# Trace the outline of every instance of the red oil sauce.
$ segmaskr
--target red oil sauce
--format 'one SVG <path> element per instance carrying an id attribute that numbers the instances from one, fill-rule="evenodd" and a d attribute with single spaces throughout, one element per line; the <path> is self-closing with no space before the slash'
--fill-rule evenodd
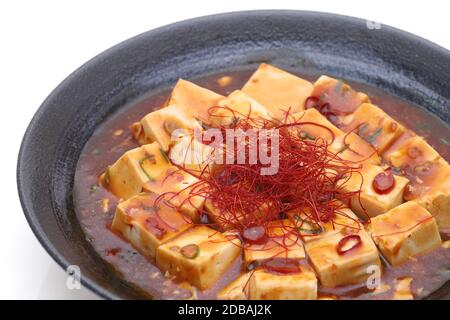
<path id="1" fill-rule="evenodd" d="M 215 299 L 218 291 L 235 278 L 242 271 L 240 257 L 212 289 L 193 292 L 159 270 L 152 261 L 146 258 L 121 237 L 111 231 L 110 227 L 114 214 L 118 199 L 98 184 L 99 175 L 125 152 L 139 145 L 133 140 L 129 128 L 132 123 L 139 120 L 145 115 L 163 105 L 170 94 L 170 88 L 150 94 L 125 106 L 97 129 L 86 145 L 79 160 L 75 179 L 74 198 L 77 215 L 87 239 L 102 258 L 109 263 L 123 280 L 140 290 L 146 296 L 158 299 Z M 449 278 L 450 250 L 441 248 L 425 255 L 414 261 L 408 262 L 399 267 L 389 267 L 387 263 L 383 271 L 382 282 L 391 285 L 391 290 L 378 295 L 373 295 L 358 286 L 349 286 L 330 289 L 320 287 L 319 292 L 323 295 L 332 295 L 342 299 L 371 299 L 390 298 L 393 292 L 395 278 L 409 276 L 414 279 L 411 285 L 416 298 L 424 297 L 442 286 Z M 373 88 L 362 85 L 351 83 L 352 86 L 358 90 L 368 93 L 372 101 L 394 118 L 424 137 L 444 158 L 449 159 L 450 132 L 443 122 L 427 112 L 421 109 Z M 246 70 L 237 72 L 218 74 L 192 80 L 196 83 L 224 95 L 226 95 L 243 86 L 254 70 Z M 231 76 L 231 82 L 225 84 L 217 80 L 224 76 Z M 309 76 L 299 75 L 313 81 L 319 75 Z"/>

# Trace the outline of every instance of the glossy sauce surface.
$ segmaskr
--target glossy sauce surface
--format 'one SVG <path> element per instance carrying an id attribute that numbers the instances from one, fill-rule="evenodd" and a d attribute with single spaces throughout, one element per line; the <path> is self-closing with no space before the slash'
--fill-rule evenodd
<path id="1" fill-rule="evenodd" d="M 163 273 L 122 238 L 111 231 L 110 227 L 118 200 L 115 196 L 97 184 L 99 175 L 125 152 L 138 146 L 130 134 L 129 125 L 150 112 L 162 106 L 170 94 L 169 88 L 124 106 L 119 113 L 115 114 L 98 128 L 85 147 L 79 161 L 75 179 L 74 197 L 77 216 L 88 240 L 101 257 L 107 261 L 124 280 L 142 290 L 143 294 L 159 299 L 184 299 L 188 298 L 215 299 L 217 292 L 236 277 L 242 271 L 240 258 L 213 288 L 202 292 L 198 291 L 193 292 L 189 286 L 177 284 L 171 277 Z M 395 268 L 385 263 L 381 281 L 388 290 L 377 294 L 360 285 L 335 288 L 319 288 L 319 295 L 336 297 L 340 299 L 387 299 L 392 297 L 396 279 L 413 277 L 412 290 L 415 298 L 425 297 L 446 283 L 450 278 L 450 249 L 439 248 Z M 442 121 L 420 108 L 367 86 L 351 83 L 354 88 L 367 93 L 374 104 L 379 106 L 395 119 L 425 138 L 446 160 L 450 160 L 450 131 Z M 193 80 L 197 84 L 225 95 L 242 86 L 254 70 L 252 69 L 228 74 L 224 73 Z M 231 76 L 231 82 L 224 84 L 220 79 L 225 76 Z M 315 80 L 318 75 L 311 76 L 299 75 L 309 80 Z M 443 241 L 448 236 L 443 235 Z"/>

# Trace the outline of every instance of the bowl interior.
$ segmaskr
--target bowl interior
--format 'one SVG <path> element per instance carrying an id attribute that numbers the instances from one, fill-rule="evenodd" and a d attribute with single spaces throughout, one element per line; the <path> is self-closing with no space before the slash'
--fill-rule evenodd
<path id="1" fill-rule="evenodd" d="M 18 184 L 22 205 L 29 222 L 40 241 L 55 260 L 65 268 L 70 265 L 78 265 L 81 270 L 83 283 L 101 296 L 108 298 L 143 298 L 142 294 L 136 289 L 122 282 L 94 252 L 79 225 L 73 207 L 73 182 L 76 165 L 83 147 L 98 125 L 130 101 L 155 90 L 172 85 L 180 77 L 188 79 L 222 71 L 246 68 L 265 62 L 290 70 L 313 74 L 324 73 L 374 86 L 426 109 L 448 124 L 450 119 L 450 53 L 444 49 L 420 38 L 383 25 L 378 29 L 368 28 L 365 20 L 320 13 L 293 11 L 255 11 L 216 15 L 185 21 L 147 32 L 120 44 L 94 58 L 72 74 L 55 89 L 38 110 L 25 134 L 18 161 Z M 431 296 L 435 298 L 449 297 L 450 288 L 448 284 Z"/>

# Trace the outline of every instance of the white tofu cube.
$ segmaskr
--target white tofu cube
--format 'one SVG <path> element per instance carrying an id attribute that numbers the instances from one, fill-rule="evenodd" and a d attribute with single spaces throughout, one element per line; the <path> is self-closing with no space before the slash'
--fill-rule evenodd
<path id="1" fill-rule="evenodd" d="M 197 119 L 207 123 L 209 116 L 209 109 L 217 104 L 221 100 L 225 98 L 225 97 L 205 88 L 199 86 L 191 82 L 181 79 L 177 83 L 172 91 L 168 104 L 169 105 L 177 105 L 181 109 L 188 114 L 192 114 Z"/>
<path id="2" fill-rule="evenodd" d="M 356 134 L 352 132 L 348 132 L 336 137 L 330 145 L 329 150 L 340 158 L 354 163 L 355 165 L 360 164 L 373 164 L 377 165 L 381 163 L 381 159 L 373 146 L 371 145 Z"/>
<path id="3" fill-rule="evenodd" d="M 170 106 L 154 111 L 148 114 L 138 123 L 132 125 L 133 136 L 142 144 L 154 142 L 158 142 L 164 151 L 168 151 L 170 146 L 174 141 L 178 137 L 183 133 L 185 135 L 193 133 L 194 127 L 198 130 L 202 131 L 202 128 L 195 118 L 193 114 L 190 114 L 176 105 L 170 105 Z"/>
<path id="4" fill-rule="evenodd" d="M 144 184 L 151 179 L 155 180 L 166 172 L 172 166 L 158 143 L 152 143 L 141 147 L 130 150 L 120 157 L 114 164 L 109 167 L 101 177 L 102 184 L 109 189 L 116 196 L 125 200 L 141 192 Z"/>
<path id="5" fill-rule="evenodd" d="M 311 268 L 302 264 L 300 272 L 283 274 L 279 273 L 272 273 L 262 269 L 254 271 L 249 282 L 249 298 L 252 300 L 313 300 L 317 299 L 317 279 Z"/>
<path id="6" fill-rule="evenodd" d="M 310 208 L 305 208 L 301 210 L 292 210 L 286 213 L 296 227 L 301 236 L 302 240 L 305 242 L 313 241 L 320 238 L 325 237 L 331 234 L 338 233 L 343 229 L 348 229 L 358 231 L 363 227 L 356 215 L 344 204 L 342 202 L 336 201 L 336 209 L 333 218 L 323 217 L 324 213 L 319 212 L 317 216 Z"/>
<path id="7" fill-rule="evenodd" d="M 258 265 L 265 261 L 272 259 L 281 259 L 300 260 L 306 257 L 302 242 L 298 234 L 291 231 L 296 227 L 288 219 L 282 220 L 274 221 L 267 226 L 268 241 L 262 244 L 256 244 L 244 243 L 244 262 L 247 267 L 252 264 Z"/>
<path id="8" fill-rule="evenodd" d="M 198 222 L 199 218 L 199 213 L 204 204 L 205 198 L 201 195 L 201 191 L 204 187 L 204 184 L 195 177 L 183 170 L 181 170 L 174 166 L 171 166 L 161 175 L 153 179 L 147 181 L 143 186 L 143 190 L 155 193 L 161 195 L 178 210 L 186 215 L 195 222 Z"/>
<path id="9" fill-rule="evenodd" d="M 405 200 L 414 200 L 429 196 L 440 191 L 447 195 L 450 191 L 450 166 L 444 159 L 438 158 L 437 160 L 424 162 L 415 166 L 407 166 L 402 172 L 410 179 L 410 183 L 407 188 L 404 196 Z"/>
<path id="10" fill-rule="evenodd" d="M 419 198 L 414 201 L 426 209 L 432 214 L 436 221 L 440 230 L 444 232 L 450 233 L 450 190 L 446 192 L 438 191 L 430 194 Z"/>
<path id="11" fill-rule="evenodd" d="M 255 127 L 261 127 L 264 120 L 271 120 L 271 115 L 269 111 L 254 99 L 247 94 L 240 90 L 235 90 L 226 98 L 219 101 L 216 108 L 212 108 L 210 112 L 209 122 L 212 127 L 226 127 L 236 123 L 243 119 L 251 119 L 251 125 Z"/>
<path id="12" fill-rule="evenodd" d="M 136 248 L 147 257 L 151 258 L 155 257 L 157 247 L 173 238 L 193 225 L 190 220 L 166 204 L 165 200 L 157 201 L 157 195 L 153 194 L 140 194 L 118 204 L 112 225 L 112 229 L 118 232 Z"/>
<path id="13" fill-rule="evenodd" d="M 242 223 L 250 221 L 254 221 L 255 217 L 260 217 L 268 213 L 273 207 L 269 204 L 264 204 L 253 212 L 245 212 L 239 211 L 231 213 L 230 211 L 226 210 L 221 210 L 214 205 L 211 200 L 207 199 L 205 202 L 204 207 L 205 211 L 212 222 L 216 224 L 216 226 L 222 230 L 229 230 Z"/>
<path id="14" fill-rule="evenodd" d="M 315 140 L 319 138 L 322 139 L 328 143 L 331 143 L 335 137 L 343 136 L 344 132 L 339 129 L 333 124 L 324 116 L 320 112 L 315 109 L 309 109 L 304 111 L 296 113 L 292 115 L 292 121 L 299 124 L 291 128 L 300 138 L 304 139 Z"/>
<path id="15" fill-rule="evenodd" d="M 407 202 L 383 214 L 372 219 L 368 229 L 375 242 L 389 263 L 395 266 L 400 264 L 406 261 L 410 258 L 429 251 L 441 245 L 441 240 L 437 224 L 432 215 L 424 208 L 414 202 Z"/>
<path id="16" fill-rule="evenodd" d="M 340 232 L 336 233 L 310 241 L 305 244 L 305 249 L 310 261 L 314 268 L 322 285 L 326 287 L 336 287 L 342 285 L 356 284 L 366 281 L 371 274 L 367 268 L 376 266 L 381 269 L 381 263 L 377 249 L 375 245 L 367 232 L 363 229 L 357 232 L 344 229 Z"/>
<path id="17" fill-rule="evenodd" d="M 353 173 L 350 178 L 344 178 L 343 180 L 342 189 L 346 192 L 353 192 L 361 190 L 360 194 L 352 197 L 350 204 L 353 211 L 359 215 L 362 219 L 366 219 L 372 217 L 385 213 L 391 209 L 403 203 L 403 196 L 405 188 L 409 181 L 409 180 L 403 177 L 394 175 L 394 186 L 388 193 L 382 194 L 376 191 L 374 187 L 374 179 L 379 174 L 383 174 L 384 170 L 380 167 L 375 165 L 365 164 L 358 175 L 358 173 Z"/>
<path id="18" fill-rule="evenodd" d="M 172 163 L 186 170 L 195 176 L 206 175 L 210 173 L 216 161 L 216 149 L 199 141 L 193 136 L 189 135 L 185 135 L 172 142 L 172 146 L 169 153 L 169 157 Z"/>
<path id="19" fill-rule="evenodd" d="M 417 136 L 413 133 L 408 131 L 395 143 L 383 153 L 383 158 L 388 161 L 389 161 L 392 166 L 397 168 L 414 167 L 428 161 L 434 161 L 441 157 L 422 137 Z"/>
<path id="20" fill-rule="evenodd" d="M 366 141 L 370 143 L 380 154 L 387 148 L 401 135 L 405 132 L 405 128 L 403 126 L 393 119 L 377 106 L 369 103 L 362 103 L 352 115 L 348 116 L 350 123 L 345 126 L 344 130 L 354 132 Z"/>
<path id="21" fill-rule="evenodd" d="M 293 240 L 288 240 L 289 243 L 286 249 L 282 241 L 283 240 L 269 239 L 265 244 L 261 245 L 251 244 L 253 245 L 246 245 L 244 249 L 244 259 L 246 266 L 248 266 L 254 263 L 258 264 L 266 260 L 279 258 L 282 259 L 288 258 L 289 259 L 305 259 L 305 254 L 304 249 L 300 239 L 297 241 Z"/>
<path id="22" fill-rule="evenodd" d="M 202 290 L 212 287 L 216 282 L 228 269 L 240 254 L 240 246 L 235 243 L 236 239 L 232 240 L 229 239 L 221 233 L 208 227 L 199 225 L 187 230 L 186 232 L 158 247 L 156 255 L 156 264 L 161 270 L 166 271 L 180 279 L 185 280 Z"/>
<path id="23" fill-rule="evenodd" d="M 293 113 L 304 110 L 305 101 L 310 95 L 313 88 L 312 84 L 308 81 L 270 65 L 263 63 L 259 67 L 243 87 L 242 91 L 250 96 L 260 103 L 264 107 L 276 118 L 282 118 L 288 109 Z"/>
<path id="24" fill-rule="evenodd" d="M 337 115 L 345 115 L 354 112 L 362 103 L 369 102 L 369 97 L 365 94 L 354 90 L 342 80 L 335 79 L 327 76 L 322 75 L 314 84 L 314 88 L 310 95 L 319 98 L 321 107 L 324 104 L 329 104 L 328 112 L 331 112 Z"/>

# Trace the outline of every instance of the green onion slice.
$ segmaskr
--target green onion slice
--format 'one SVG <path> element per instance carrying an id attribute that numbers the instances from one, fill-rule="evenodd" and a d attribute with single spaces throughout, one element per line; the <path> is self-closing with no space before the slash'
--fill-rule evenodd
<path id="1" fill-rule="evenodd" d="M 145 165 L 145 161 L 149 161 L 150 159 L 154 159 L 154 156 L 148 156 L 146 157 L 145 157 L 140 160 L 139 161 L 139 165 L 141 169 L 147 177 L 148 179 L 152 181 L 156 181 L 148 172 L 145 168 L 144 165 Z"/>
<path id="2" fill-rule="evenodd" d="M 200 251 L 200 249 L 198 245 L 196 244 L 188 244 L 180 249 L 180 253 L 186 258 L 190 259 L 194 259 L 199 255 Z"/>
<path id="3" fill-rule="evenodd" d="M 313 235 L 322 233 L 324 231 L 321 225 L 320 224 L 307 220 L 301 218 L 300 216 L 296 215 L 296 219 L 302 223 L 298 229 L 301 233 L 302 232 L 309 234 L 313 234 Z"/>

